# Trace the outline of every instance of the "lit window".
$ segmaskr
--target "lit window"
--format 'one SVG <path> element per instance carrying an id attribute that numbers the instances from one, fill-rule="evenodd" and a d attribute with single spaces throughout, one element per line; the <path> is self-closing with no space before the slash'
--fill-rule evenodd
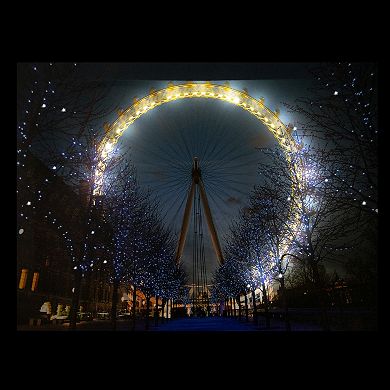
<path id="1" fill-rule="evenodd" d="M 22 269 L 19 283 L 19 289 L 24 289 L 26 284 L 27 277 L 28 271 L 28 269 Z"/>
<path id="2" fill-rule="evenodd" d="M 39 277 L 39 273 L 38 272 L 34 272 L 33 277 L 31 289 L 31 291 L 35 291 L 37 287 Z"/>

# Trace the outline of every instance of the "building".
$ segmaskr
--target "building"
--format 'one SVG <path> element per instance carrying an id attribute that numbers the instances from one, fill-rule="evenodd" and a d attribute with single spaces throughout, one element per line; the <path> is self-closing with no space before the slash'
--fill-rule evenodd
<path id="1" fill-rule="evenodd" d="M 49 319 L 54 315 L 61 317 L 67 317 L 70 309 L 74 284 L 72 255 L 78 255 L 81 250 L 84 223 L 86 216 L 85 203 L 85 195 L 82 184 L 77 193 L 60 178 L 50 170 L 39 160 L 30 154 L 24 160 L 25 169 L 18 171 L 17 226 L 17 324 L 26 324 L 39 319 L 43 321 Z M 83 310 L 90 310 L 90 291 L 98 289 L 97 299 L 101 305 L 108 304 L 110 297 L 106 274 L 97 271 L 100 277 L 97 289 L 95 275 L 86 274 L 82 282 L 80 305 Z M 68 237 L 73 238 L 69 246 Z"/>

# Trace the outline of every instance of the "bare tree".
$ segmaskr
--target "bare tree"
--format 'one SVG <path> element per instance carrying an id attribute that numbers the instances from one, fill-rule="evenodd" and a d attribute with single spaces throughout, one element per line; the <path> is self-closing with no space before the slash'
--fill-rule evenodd
<path id="1" fill-rule="evenodd" d="M 320 149 L 305 148 L 293 156 L 292 164 L 287 162 L 284 155 L 278 150 L 265 150 L 270 162 L 260 165 L 260 171 L 264 178 L 265 183 L 261 190 L 263 194 L 268 187 L 273 189 L 273 199 L 287 200 L 290 205 L 285 208 L 289 210 L 289 218 L 282 212 L 273 214 L 282 225 L 285 233 L 291 237 L 289 246 L 282 256 L 288 253 L 298 258 L 305 259 L 313 270 L 313 281 L 316 285 L 320 283 L 317 267 L 318 264 L 324 261 L 332 261 L 337 249 L 349 249 L 358 239 L 355 234 L 357 228 L 360 221 L 360 214 L 340 201 L 340 192 L 334 189 L 330 184 L 331 178 L 326 170 L 321 167 L 326 163 L 327 153 Z M 297 220 L 298 224 L 291 222 Z"/>
<path id="2" fill-rule="evenodd" d="M 41 213 L 51 219 L 67 232 L 65 242 L 70 249 L 72 260 L 74 264 L 75 284 L 71 312 L 71 329 L 75 328 L 82 275 L 90 269 L 91 254 L 92 242 L 96 242 L 95 227 L 100 228 L 98 214 L 96 210 L 97 205 L 94 198 L 96 166 L 101 159 L 100 149 L 104 135 L 102 131 L 95 130 L 103 127 L 101 120 L 113 111 L 112 105 L 105 99 L 110 88 L 100 80 L 88 79 L 83 72 L 79 73 L 77 64 L 19 64 L 18 69 L 18 144 L 18 192 L 18 212 L 27 219 L 31 208 L 19 201 L 27 191 Z M 57 209 L 58 213 L 46 208 L 49 203 L 45 201 L 51 196 L 53 174 L 34 184 L 34 192 L 24 185 L 25 166 L 29 153 L 39 159 L 57 176 L 83 198 L 77 229 L 74 229 L 74 221 L 61 214 L 61 204 Z M 106 175 L 120 163 L 122 157 L 119 152 L 116 156 L 111 156 L 106 165 Z"/>
<path id="3" fill-rule="evenodd" d="M 340 192 L 339 202 L 345 202 L 365 213 L 376 216 L 378 212 L 378 147 L 379 139 L 377 115 L 377 67 L 375 63 L 327 63 L 312 69 L 314 84 L 310 92 L 309 97 L 298 99 L 295 105 L 287 105 L 293 113 L 297 113 L 302 119 L 298 131 L 303 137 L 312 139 L 327 152 L 327 160 L 321 166 L 332 178 L 328 185 Z"/>
<path id="4" fill-rule="evenodd" d="M 353 251 L 359 253 L 367 253 L 365 260 L 366 264 L 370 263 L 372 269 L 376 269 L 377 258 L 378 226 L 378 156 L 379 134 L 377 111 L 378 87 L 378 68 L 376 63 L 326 63 L 312 69 L 314 84 L 308 97 L 297 100 L 296 104 L 288 106 L 293 113 L 297 113 L 303 119 L 299 127 L 300 136 L 315 143 L 317 147 L 322 150 L 326 158 L 316 159 L 318 165 L 327 177 L 327 186 L 338 194 L 338 201 L 339 207 L 343 206 L 357 217 L 352 241 Z M 347 246 L 340 245 L 338 251 Z M 350 259 L 354 257 L 351 252 Z"/>

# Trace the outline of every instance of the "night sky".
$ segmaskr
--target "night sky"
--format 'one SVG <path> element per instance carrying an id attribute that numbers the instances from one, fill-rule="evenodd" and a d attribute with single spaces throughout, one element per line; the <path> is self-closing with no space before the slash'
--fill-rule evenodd
<path id="1" fill-rule="evenodd" d="M 193 98 L 179 100 L 162 105 L 145 114 L 127 129 L 121 141 L 132 149 L 128 157 L 136 167 L 141 185 L 152 190 L 154 196 L 159 202 L 166 222 L 178 237 L 182 221 L 187 194 L 191 179 L 192 158 L 198 156 L 212 214 L 222 248 L 229 224 L 238 214 L 239 209 L 245 206 L 249 194 L 254 185 L 261 182 L 257 167 L 262 155 L 255 148 L 266 146 L 275 146 L 276 142 L 270 132 L 252 115 L 240 108 L 226 102 L 212 99 Z M 273 110 L 277 108 L 281 109 L 280 118 L 285 124 L 292 123 L 297 126 L 298 118 L 290 116 L 282 103 L 293 103 L 296 98 L 306 95 L 310 80 L 307 72 L 308 64 L 294 64 L 286 63 L 270 64 L 130 64 L 118 63 L 114 64 L 81 64 L 88 77 L 95 77 L 104 72 L 104 80 L 112 87 L 107 101 L 125 109 L 131 104 L 134 97 L 142 98 L 148 94 L 151 88 L 158 89 L 165 88 L 168 82 L 183 83 L 187 81 L 210 81 L 220 85 L 229 80 L 231 87 L 241 90 L 245 87 L 253 98 L 264 97 L 266 106 Z M 217 259 L 212 248 L 207 227 L 204 225 L 206 262 L 208 281 L 217 265 Z M 191 263 L 193 230 L 190 224 L 183 256 L 184 267 L 191 273 Z M 110 122 L 117 118 L 114 114 L 105 121 Z"/>

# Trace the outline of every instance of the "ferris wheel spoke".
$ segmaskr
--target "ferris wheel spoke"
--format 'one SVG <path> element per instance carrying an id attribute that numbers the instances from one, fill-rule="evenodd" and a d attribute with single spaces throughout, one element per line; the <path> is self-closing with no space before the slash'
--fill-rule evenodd
<path id="1" fill-rule="evenodd" d="M 142 131 L 135 133 L 132 148 L 135 164 L 140 175 L 140 183 L 149 189 L 161 206 L 164 221 L 179 236 L 189 187 L 193 179 L 193 158 L 197 157 L 212 217 L 216 230 L 223 237 L 231 222 L 248 199 L 251 189 L 262 179 L 258 174 L 258 167 L 261 157 L 256 149 L 258 133 L 258 120 L 253 118 L 245 122 L 246 112 L 231 109 L 230 103 L 209 100 L 194 98 L 177 104 L 156 107 L 156 115 L 149 117 L 148 121 L 138 122 L 142 124 Z M 207 280 L 207 273 L 218 264 L 209 260 L 212 237 L 208 233 L 208 229 L 204 229 L 198 237 L 198 268 L 202 273 L 203 280 Z M 203 205 L 198 200 L 197 206 L 193 204 L 191 214 L 198 211 L 198 223 L 205 223 Z M 185 243 L 184 254 L 187 259 L 191 257 L 192 240 L 187 237 Z M 190 221 L 189 233 L 195 224 Z M 208 247 L 207 251 L 201 249 L 203 244 Z M 201 262 L 206 261 L 207 266 Z M 198 191 L 196 196 L 200 196 Z"/>

